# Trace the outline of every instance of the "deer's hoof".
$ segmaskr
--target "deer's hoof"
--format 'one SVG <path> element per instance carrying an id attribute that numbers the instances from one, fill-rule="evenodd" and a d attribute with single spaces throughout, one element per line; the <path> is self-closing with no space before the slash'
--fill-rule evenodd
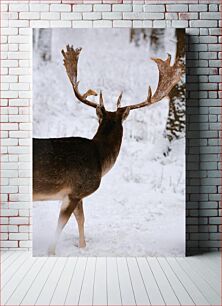
<path id="1" fill-rule="evenodd" d="M 51 256 L 55 256 L 56 255 L 55 248 L 54 246 L 50 246 L 48 250 L 48 255 Z"/>
<path id="2" fill-rule="evenodd" d="M 85 248 L 86 246 L 86 242 L 84 241 L 80 242 L 79 243 L 79 248 Z"/>

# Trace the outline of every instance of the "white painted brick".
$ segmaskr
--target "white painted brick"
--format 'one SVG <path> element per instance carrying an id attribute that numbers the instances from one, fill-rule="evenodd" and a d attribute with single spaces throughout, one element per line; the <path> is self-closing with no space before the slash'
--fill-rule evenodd
<path id="1" fill-rule="evenodd" d="M 30 122 L 30 116 L 28 115 L 9 115 L 9 121 L 12 122 Z"/>
<path id="2" fill-rule="evenodd" d="M 1 186 L 5 186 L 9 185 L 9 179 L 7 178 L 1 178 L 0 184 Z M 3 162 L 5 161 L 1 159 L 1 162 Z M 7 156 L 6 156 L 4 157 L 9 157 Z"/>
<path id="3" fill-rule="evenodd" d="M 18 33 L 18 28 L 1 28 L 1 35 L 17 35 Z"/>
<path id="4" fill-rule="evenodd" d="M 9 136 L 9 132 L 7 131 L 1 131 L 1 137 L 4 138 L 8 138 Z"/>
<path id="5" fill-rule="evenodd" d="M 142 12 L 143 10 L 143 5 L 139 4 L 134 4 L 133 7 L 133 11 L 138 12 Z"/>
<path id="6" fill-rule="evenodd" d="M 29 3 L 30 11 L 33 11 L 42 12 L 45 11 L 43 12 L 49 11 L 49 4 L 45 4 L 41 3 L 42 4 L 38 3 L 31 3 L 30 5 Z"/>
<path id="7" fill-rule="evenodd" d="M 104 12 L 106 13 L 102 13 L 102 19 L 108 19 L 112 20 L 117 19 L 119 20 L 122 19 L 122 13 L 120 12 Z"/>
<path id="8" fill-rule="evenodd" d="M 30 75 L 31 73 L 31 69 L 29 68 L 10 68 L 9 70 L 9 74 L 14 75 Z"/>
<path id="9" fill-rule="evenodd" d="M 189 4 L 189 11 L 197 11 L 195 12 L 207 11 L 207 4 Z"/>
<path id="10" fill-rule="evenodd" d="M 8 99 L 3 99 L 1 96 L 1 105 L 2 107 L 7 106 L 8 106 Z"/>
<path id="11" fill-rule="evenodd" d="M 22 12 L 20 13 L 19 14 L 19 19 L 39 19 L 40 17 L 40 13 L 38 12 Z"/>
<path id="12" fill-rule="evenodd" d="M 50 11 L 65 12 L 71 11 L 71 5 L 67 4 L 51 4 L 50 7 Z"/>
<path id="13" fill-rule="evenodd" d="M 10 218 L 4 217 L 0 217 L 0 224 L 5 225 L 6 224 L 7 226 L 9 219 Z M 1 201 L 3 201 L 3 199 L 4 195 L 1 195 Z"/>
<path id="14" fill-rule="evenodd" d="M 16 216 L 14 217 L 18 216 L 18 210 L 8 209 L 1 209 L 1 216 L 4 217 L 11 217 Z M 8 192 L 2 192 L 5 193 L 13 193 L 16 189 L 16 187 L 18 191 L 18 187 L 16 186 L 3 186 L 2 189 L 5 190 L 9 190 Z M 11 188 L 12 191 L 10 191 Z"/>
<path id="15" fill-rule="evenodd" d="M 179 13 L 179 19 L 183 20 L 198 19 L 198 13 L 192 13 L 182 12 L 184 13 Z"/>
<path id="16" fill-rule="evenodd" d="M 20 130 L 27 130 L 31 131 L 32 129 L 32 124 L 28 123 L 20 123 L 19 126 Z"/>
<path id="17" fill-rule="evenodd" d="M 139 20 L 133 20 L 133 28 L 142 28 L 143 26 L 143 21 Z"/>
<path id="18" fill-rule="evenodd" d="M 221 13 L 219 12 L 201 12 L 200 15 L 200 19 L 207 19 L 205 20 L 213 19 L 215 20 L 216 19 L 220 20 L 221 18 Z"/>
<path id="19" fill-rule="evenodd" d="M 16 162 L 18 162 L 18 156 L 16 155 L 9 155 L 8 153 L 9 161 Z"/>
<path id="20" fill-rule="evenodd" d="M 184 4 L 168 4 L 170 5 L 166 5 L 166 10 L 169 12 L 187 12 L 188 10 L 188 5 Z"/>
<path id="21" fill-rule="evenodd" d="M 9 22 L 7 18 L 6 20 L 2 19 L 1 22 L 1 27 L 4 27 L 2 28 L 7 27 L 9 26 Z"/>
<path id="22" fill-rule="evenodd" d="M 56 12 L 45 12 L 41 13 L 41 19 L 52 20 L 59 20 L 60 18 L 60 13 Z"/>
<path id="23" fill-rule="evenodd" d="M 20 52 L 16 51 L 18 52 L 8 52 L 8 59 L 31 59 L 31 55 L 30 52 Z"/>
<path id="24" fill-rule="evenodd" d="M 9 100 L 9 105 L 12 106 L 28 106 L 30 105 L 30 101 L 27 99 L 11 99 L 13 100 Z"/>
<path id="25" fill-rule="evenodd" d="M 1 248 L 11 248 L 12 247 L 17 248 L 18 246 L 18 242 L 16 241 L 2 241 L 1 244 Z"/>
<path id="26" fill-rule="evenodd" d="M 31 248 L 32 246 L 32 242 L 30 241 L 19 241 L 19 247 L 22 248 Z"/>
<path id="27" fill-rule="evenodd" d="M 18 51 L 18 44 L 10 44 L 8 45 L 9 47 L 9 51 Z"/>
<path id="28" fill-rule="evenodd" d="M 1 130 L 18 130 L 18 123 L 3 123 L 5 124 L 1 124 Z"/>
<path id="29" fill-rule="evenodd" d="M 21 209 L 23 210 L 19 210 L 19 216 L 22 217 L 29 217 L 30 213 L 30 210 L 28 209 Z"/>
<path id="30" fill-rule="evenodd" d="M 18 19 L 18 15 L 19 17 L 18 13 L 14 12 L 6 12 L 8 13 L 3 13 L 1 14 L 2 20 L 3 20 Z"/>
<path id="31" fill-rule="evenodd" d="M 143 8 L 144 8 L 144 12 L 165 12 L 165 8 L 164 5 L 144 5 Z"/>
<path id="32" fill-rule="evenodd" d="M 209 28 L 213 27 L 217 27 L 217 21 L 215 20 L 193 20 L 189 21 L 190 26 L 193 27 L 201 27 L 205 28 L 209 27 Z"/>
<path id="33" fill-rule="evenodd" d="M 143 13 L 137 12 L 139 13 L 135 12 L 123 12 L 123 19 L 149 19 L 153 20 L 153 19 L 157 20 L 155 19 L 164 19 L 164 14 L 162 13 L 147 13 L 141 12 Z"/>
<path id="34" fill-rule="evenodd" d="M 113 4 L 112 7 L 112 11 L 127 12 L 131 12 L 132 10 L 132 5 L 130 4 Z"/>
<path id="35" fill-rule="evenodd" d="M 23 233 L 27 233 L 31 232 L 31 230 L 30 226 L 19 226 L 19 232 Z"/>
<path id="36" fill-rule="evenodd" d="M 9 237 L 8 233 L 1 233 L 1 241 L 8 240 L 8 236 Z"/>
<path id="37" fill-rule="evenodd" d="M 18 145 L 18 141 L 17 139 L 5 138 L 3 140 L 2 138 L 1 145 L 4 146 L 13 146 Z M 9 168 L 8 167 L 12 167 L 12 165 L 8 164 L 6 164 L 3 166 L 2 167 L 3 170 L 5 167 L 5 170 L 7 165 L 7 170 L 8 169 L 11 169 Z M 13 169 L 17 169 L 17 167 L 15 168 L 14 166 Z"/>
<path id="38" fill-rule="evenodd" d="M 1 97 L 4 98 L 9 98 L 7 99 L 13 98 L 17 98 L 18 96 L 18 92 L 12 91 L 2 91 L 1 93 Z"/>
<path id="39" fill-rule="evenodd" d="M 1 43 L 4 44 L 8 42 L 8 36 L 1 36 Z"/>
<path id="40" fill-rule="evenodd" d="M 73 5 L 73 11 L 80 12 L 91 12 L 93 7 L 91 4 L 75 4 L 77 5 Z"/>
<path id="41" fill-rule="evenodd" d="M 18 171 L 16 170 L 2 170 L 1 173 L 2 177 L 4 177 L 8 178 L 6 177 L 10 178 L 14 177 L 14 178 L 18 177 Z"/>
<path id="42" fill-rule="evenodd" d="M 5 232 L 18 232 L 18 226 L 14 226 L 4 225 L 0 225 L 0 231 L 1 233 Z M 13 230 L 14 227 L 14 231 Z"/>
<path id="43" fill-rule="evenodd" d="M 11 43 L 29 43 L 30 39 L 28 36 L 26 36 L 22 35 L 24 36 L 19 35 L 15 35 L 17 36 L 9 36 L 8 38 L 8 42 Z"/>
<path id="44" fill-rule="evenodd" d="M 113 23 L 113 27 L 132 27 L 132 21 L 128 20 L 114 20 Z"/>
<path id="45" fill-rule="evenodd" d="M 30 28 L 19 28 L 19 35 L 28 35 L 30 37 L 31 34 L 32 36 L 32 29 Z"/>
<path id="46" fill-rule="evenodd" d="M 60 27 L 62 28 L 71 27 L 72 24 L 71 21 L 66 20 L 60 21 L 61 20 L 56 21 L 58 20 L 52 20 L 54 21 L 50 21 L 50 25 L 51 27 L 60 28 Z"/>
<path id="47" fill-rule="evenodd" d="M 48 28 L 50 26 L 50 22 L 47 20 L 36 20 L 32 21 L 31 19 L 30 23 L 30 27 L 33 28 Z"/>
<path id="48" fill-rule="evenodd" d="M 8 4 L 1 4 L 1 11 L 4 12 L 8 11 Z"/>
<path id="49" fill-rule="evenodd" d="M 18 4 L 9 4 L 9 11 L 17 11 L 15 12 L 28 11 L 29 9 L 29 5 L 24 3 L 19 3 L 21 4 L 16 3 Z"/>
<path id="50" fill-rule="evenodd" d="M 16 60 L 2 60 L 1 63 L 2 67 L 18 67 L 18 61 Z"/>
<path id="51" fill-rule="evenodd" d="M 110 20 L 97 20 L 93 21 L 93 27 L 96 28 L 111 28 L 112 26 L 112 21 Z"/>
<path id="52" fill-rule="evenodd" d="M 9 236 L 9 240 L 28 240 L 28 234 L 26 233 L 10 233 Z"/>
<path id="53" fill-rule="evenodd" d="M 29 27 L 29 21 L 27 20 L 9 20 L 9 27 Z"/>
<path id="54" fill-rule="evenodd" d="M 105 12 L 111 11 L 111 4 L 95 4 L 94 3 L 93 8 L 94 11 Z"/>
<path id="55" fill-rule="evenodd" d="M 186 20 L 173 20 L 172 22 L 172 26 L 176 28 L 184 28 L 188 27 L 188 21 Z"/>
<path id="56" fill-rule="evenodd" d="M 1 194 L 1 205 L 4 205 L 4 202 L 8 202 L 8 195 L 6 194 Z M 0 224 L 4 224 L 6 223 L 3 223 L 4 219 L 1 223 L 1 218 L 0 220 Z M 7 219 L 6 217 L 5 219 Z"/>
<path id="57" fill-rule="evenodd" d="M 92 26 L 93 24 L 91 20 L 82 20 L 80 21 L 73 21 L 72 23 L 72 27 L 75 28 L 92 28 Z"/>
<path id="58" fill-rule="evenodd" d="M 1 83 L 1 87 L 0 85 L 2 91 L 10 90 L 9 89 L 9 84 L 7 83 Z"/>
<path id="59" fill-rule="evenodd" d="M 3 82 L 9 83 L 13 83 L 18 81 L 18 77 L 16 76 L 12 76 L 8 75 L 6 76 L 7 75 L 1 77 L 1 82 L 5 83 Z"/>
<path id="60" fill-rule="evenodd" d="M 77 12 L 73 12 L 69 13 L 61 13 L 61 19 L 64 20 L 81 20 L 82 18 L 82 14 Z"/>
<path id="61" fill-rule="evenodd" d="M 100 13 L 102 12 L 86 12 L 88 13 L 83 13 L 83 19 L 90 20 L 97 20 L 101 19 L 102 14 Z"/>
<path id="62" fill-rule="evenodd" d="M 16 210 L 21 209 L 30 209 L 32 206 L 33 205 L 29 202 L 25 202 L 19 201 L 21 202 L 10 202 L 9 204 L 11 209 L 18 209 Z M 30 185 L 30 181 L 29 179 L 29 183 Z"/>

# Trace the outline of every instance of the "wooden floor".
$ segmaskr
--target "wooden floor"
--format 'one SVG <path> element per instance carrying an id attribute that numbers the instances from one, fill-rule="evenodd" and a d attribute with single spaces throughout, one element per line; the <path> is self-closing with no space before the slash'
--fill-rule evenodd
<path id="1" fill-rule="evenodd" d="M 221 281 L 220 268 L 221 258 L 219 253 L 212 253 L 193 257 L 181 258 L 87 258 L 34 258 L 31 253 L 18 252 L 5 252 L 1 254 L 1 305 L 221 305 Z"/>

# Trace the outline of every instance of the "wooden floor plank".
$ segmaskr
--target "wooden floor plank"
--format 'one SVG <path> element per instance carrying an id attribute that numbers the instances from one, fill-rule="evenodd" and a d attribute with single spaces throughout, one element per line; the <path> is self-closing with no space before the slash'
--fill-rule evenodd
<path id="1" fill-rule="evenodd" d="M 6 305 L 20 305 L 24 296 L 29 289 L 32 284 L 32 283 L 38 274 L 42 267 L 46 261 L 46 258 L 40 258 L 42 259 L 38 259 L 32 267 L 24 277 L 22 280 L 22 282 L 18 285 L 16 289 L 10 297 L 7 302 Z"/>
<path id="2" fill-rule="evenodd" d="M 168 263 L 165 258 L 161 257 L 163 258 L 157 258 L 158 261 L 167 278 L 171 285 L 181 305 L 195 305 L 194 301 L 193 301 L 177 276 L 173 271 L 169 264 Z"/>
<path id="3" fill-rule="evenodd" d="M 207 281 L 210 286 L 216 290 L 216 292 L 220 294 L 221 290 L 221 271 L 219 268 L 217 274 L 213 271 L 202 261 L 198 260 L 194 257 L 192 258 L 188 258 L 186 261 L 190 266 L 193 269 L 198 273 L 202 276 L 201 277 L 205 279 L 205 281 Z"/>
<path id="4" fill-rule="evenodd" d="M 51 299 L 53 295 L 55 289 L 60 278 L 62 272 L 64 268 L 67 258 L 58 258 L 56 264 L 50 274 L 49 277 L 36 301 L 35 305 L 50 305 Z"/>
<path id="5" fill-rule="evenodd" d="M 68 291 L 73 274 L 76 266 L 77 260 L 77 258 L 68 258 L 68 260 L 62 273 L 60 278 L 53 295 L 50 305 L 64 305 L 65 301 Z"/>
<path id="6" fill-rule="evenodd" d="M 220 256 L 213 255 L 210 253 L 206 255 L 196 256 L 194 257 L 207 265 L 205 266 L 207 266 L 211 269 L 213 273 L 217 274 L 220 269 L 221 265 Z"/>
<path id="7" fill-rule="evenodd" d="M 133 290 L 129 272 L 126 260 L 126 258 L 117 258 L 117 263 L 119 279 L 121 296 L 122 305 L 136 305 L 136 303 Z"/>
<path id="8" fill-rule="evenodd" d="M 23 255 L 22 252 L 14 252 L 14 254 L 8 258 L 7 259 L 4 263 L 4 265 L 2 265 L 1 272 L 1 273 L 5 273 L 7 270 L 9 268 L 16 263 L 16 260 L 20 258 Z"/>
<path id="9" fill-rule="evenodd" d="M 1 290 L 10 280 L 17 272 L 23 265 L 28 258 L 30 258 L 30 254 L 26 252 L 27 253 L 22 254 L 13 264 L 13 265 L 10 266 L 5 273 L 3 272 L 2 271 L 1 284 Z"/>
<path id="10" fill-rule="evenodd" d="M 11 277 L 10 282 L 7 283 L 2 290 L 1 295 L 1 301 L 3 305 L 4 305 L 16 289 L 18 285 L 22 282 L 26 275 L 36 263 L 36 260 L 31 257 L 29 257 L 23 265 L 18 269 L 16 274 L 14 274 L 12 278 Z"/>
<path id="11" fill-rule="evenodd" d="M 191 268 L 184 258 L 181 257 L 176 259 L 178 263 L 179 263 L 181 267 L 192 279 L 192 280 L 196 285 L 203 295 L 211 305 L 219 305 L 221 301 L 220 297 L 213 288 L 209 286 L 209 285 L 199 274 L 195 272 L 195 269 Z"/>
<path id="12" fill-rule="evenodd" d="M 139 268 L 137 264 L 136 258 L 132 258 L 127 258 L 127 262 L 131 280 L 132 285 L 135 297 L 136 303 L 138 305 L 150 305 L 150 303 L 145 286 L 144 287 L 144 282 L 140 272 Z"/>
<path id="13" fill-rule="evenodd" d="M 52 269 L 56 263 L 57 259 L 55 258 L 47 258 L 42 268 L 39 272 L 34 281 L 31 285 L 28 291 L 24 297 L 21 303 L 21 305 L 35 305 L 36 302 L 52 270 Z"/>
<path id="14" fill-rule="evenodd" d="M 184 271 L 178 263 L 175 258 L 167 258 L 167 260 L 171 267 L 174 272 L 178 277 L 183 284 L 189 294 L 196 305 L 207 305 L 209 304 L 205 297 L 204 297 L 200 291 L 192 281 L 192 280 Z"/>
<path id="15" fill-rule="evenodd" d="M 78 305 L 80 294 L 84 277 L 87 262 L 87 258 L 83 258 L 85 257 L 81 258 L 78 258 L 77 261 L 75 269 L 73 274 L 65 301 L 65 305 Z"/>
<path id="16" fill-rule="evenodd" d="M 106 270 L 107 272 L 106 263 L 106 259 L 105 257 L 101 258 L 103 257 L 99 258 L 98 257 L 96 261 L 95 274 L 94 289 L 93 298 L 93 305 L 107 305 L 107 279 Z"/>
<path id="17" fill-rule="evenodd" d="M 147 258 L 149 264 L 152 271 L 157 282 L 162 295 L 165 301 L 166 305 L 179 305 L 179 301 L 167 278 L 166 277 L 159 264 L 159 263 L 156 258 Z"/>
<path id="18" fill-rule="evenodd" d="M 0 262 L 2 263 L 6 261 L 7 259 L 8 258 L 14 254 L 14 252 L 6 251 L 2 252 L 0 252 Z"/>
<path id="19" fill-rule="evenodd" d="M 122 305 L 121 300 L 120 287 L 118 275 L 117 263 L 117 259 L 113 257 L 111 258 L 107 258 L 107 293 L 108 305 Z"/>
<path id="20" fill-rule="evenodd" d="M 157 283 L 153 275 L 152 271 L 149 266 L 147 261 L 146 258 L 137 258 L 138 265 L 146 288 L 151 305 L 165 305 L 165 303 L 162 296 Z"/>
<path id="21" fill-rule="evenodd" d="M 92 305 L 93 301 L 93 294 L 94 284 L 95 270 L 96 258 L 92 257 L 90 257 L 87 262 L 86 267 L 84 278 L 80 294 L 79 305 Z"/>

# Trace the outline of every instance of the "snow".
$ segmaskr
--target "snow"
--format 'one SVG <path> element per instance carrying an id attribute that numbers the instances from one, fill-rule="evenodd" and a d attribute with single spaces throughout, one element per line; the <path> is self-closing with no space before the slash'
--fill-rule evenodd
<path id="1" fill-rule="evenodd" d="M 131 112 L 124 124 L 124 135 L 121 150 L 116 163 L 112 170 L 104 177 L 98 190 L 84 200 L 86 248 L 78 249 L 78 235 L 77 226 L 73 215 L 64 229 L 57 246 L 56 256 L 184 256 L 185 252 L 185 138 L 179 139 L 172 144 L 172 150 L 168 156 L 164 157 L 163 153 L 169 145 L 163 135 L 168 113 L 168 104 L 166 98 L 155 105 Z M 78 136 L 91 138 L 97 129 L 98 123 L 95 110 L 76 101 L 62 62 L 61 49 L 68 44 L 83 48 L 79 62 L 79 70 L 80 90 L 91 88 L 98 91 L 102 88 L 106 109 L 114 110 L 118 95 L 123 90 L 123 105 L 132 104 L 143 101 L 146 97 L 149 84 L 154 92 L 157 85 L 158 75 L 156 64 L 149 58 L 154 55 L 149 51 L 149 46 L 145 43 L 138 47 L 129 42 L 129 29 L 54 29 L 52 33 L 52 62 L 46 64 L 40 61 L 37 50 L 33 50 L 33 136 L 42 138 Z M 56 201 L 33 202 L 33 256 L 47 256 L 47 250 L 55 231 L 61 203 Z M 172 30 L 168 30 L 165 44 L 167 49 L 159 55 L 165 59 L 167 52 L 171 53 L 173 58 L 175 54 L 175 41 Z"/>

